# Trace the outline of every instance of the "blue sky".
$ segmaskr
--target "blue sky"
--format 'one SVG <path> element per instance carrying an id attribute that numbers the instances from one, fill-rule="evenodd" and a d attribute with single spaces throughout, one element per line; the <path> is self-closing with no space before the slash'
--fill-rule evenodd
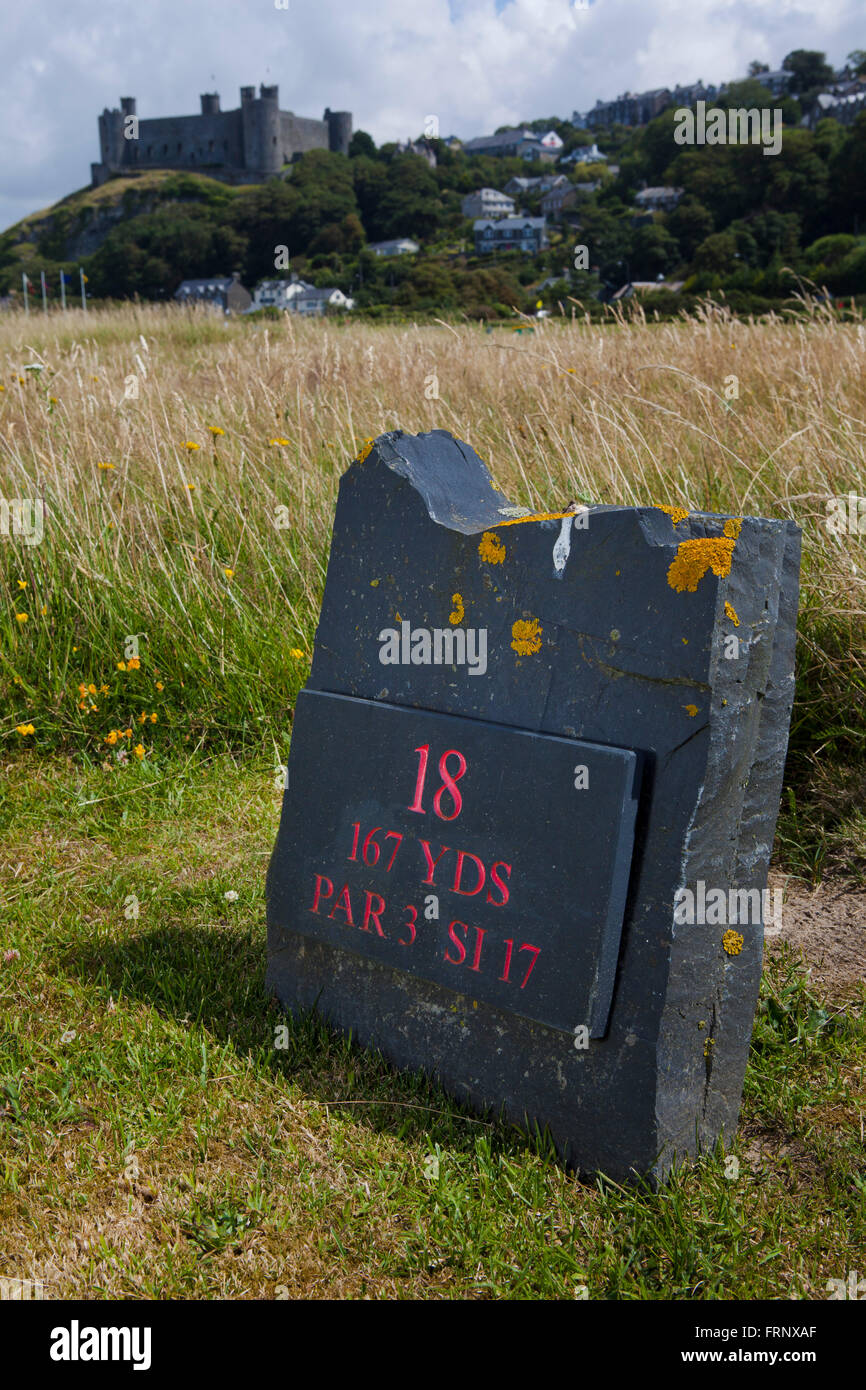
<path id="1" fill-rule="evenodd" d="M 621 92 L 696 80 L 718 82 L 742 75 L 752 57 L 776 65 L 794 47 L 822 48 L 836 64 L 854 47 L 866 47 L 866 6 L 859 0 L 591 0 L 587 10 L 573 9 L 569 0 L 289 0 L 288 10 L 277 9 L 274 0 L 53 0 L 40 0 L 39 6 L 3 4 L 0 14 L 0 50 L 4 55 L 4 78 L 0 90 L 0 229 L 90 182 L 90 162 L 98 158 L 97 114 L 126 94 L 137 97 L 140 117 L 198 112 L 199 93 L 217 88 L 225 110 L 238 105 L 238 87 L 266 81 L 279 83 L 281 107 L 320 118 L 325 107 L 353 110 L 356 127 L 367 129 L 379 143 L 420 132 L 426 115 L 437 114 L 442 132 L 468 138 L 522 118 L 555 114 L 565 117 Z"/>

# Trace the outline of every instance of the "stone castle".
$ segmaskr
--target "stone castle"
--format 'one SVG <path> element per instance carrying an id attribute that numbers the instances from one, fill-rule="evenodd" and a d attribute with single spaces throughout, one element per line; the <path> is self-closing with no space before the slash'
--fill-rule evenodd
<path id="1" fill-rule="evenodd" d="M 352 113 L 325 110 L 323 120 L 301 117 L 279 108 L 278 85 L 260 86 L 258 98 L 254 86 L 240 88 L 241 107 L 222 112 L 218 93 L 201 94 L 201 114 L 147 119 L 137 118 L 135 97 L 121 97 L 119 110 L 106 108 L 99 117 L 100 162 L 91 164 L 92 186 L 98 187 L 113 175 L 158 168 L 196 170 L 230 183 L 260 182 L 275 175 L 298 154 L 321 148 L 347 154 L 352 132 Z"/>

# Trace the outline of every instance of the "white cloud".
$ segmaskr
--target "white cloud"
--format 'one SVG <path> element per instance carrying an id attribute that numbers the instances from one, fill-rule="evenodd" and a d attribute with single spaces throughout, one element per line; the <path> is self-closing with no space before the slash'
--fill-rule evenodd
<path id="1" fill-rule="evenodd" d="M 419 134 L 426 114 L 438 114 L 442 133 L 470 137 L 520 119 L 586 110 L 597 98 L 700 78 L 712 83 L 742 75 L 752 57 L 776 65 L 792 47 L 821 47 L 836 64 L 866 39 L 861 0 L 633 0 L 592 0 L 586 13 L 572 10 L 571 0 L 379 0 L 370 5 L 337 0 L 291 0 L 288 11 L 277 10 L 271 0 L 144 0 L 107 7 L 94 0 L 41 0 L 38 27 L 29 7 L 4 5 L 0 19 L 0 47 L 6 63 L 0 97 L 0 227 L 86 184 L 98 152 L 96 115 L 123 95 L 136 95 L 140 116 L 195 112 L 201 91 L 220 90 L 224 109 L 237 105 L 240 85 L 278 82 L 282 107 L 318 117 L 326 106 L 354 111 L 355 126 L 368 130 L 378 142 Z"/>

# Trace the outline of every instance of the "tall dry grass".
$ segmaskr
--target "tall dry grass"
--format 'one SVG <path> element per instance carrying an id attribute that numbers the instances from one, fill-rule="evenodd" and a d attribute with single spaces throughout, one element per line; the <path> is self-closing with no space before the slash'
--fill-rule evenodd
<path id="1" fill-rule="evenodd" d="M 695 317 L 652 325 L 641 314 L 603 326 L 555 318 L 515 331 L 468 325 L 386 327 L 298 320 L 250 323 L 161 306 L 3 318 L 0 331 L 0 497 L 45 497 L 46 537 L 39 547 L 0 541 L 0 735 L 6 744 L 69 745 L 103 753 L 110 730 L 129 728 L 150 757 L 192 746 L 280 741 L 309 653 L 319 604 L 338 477 L 364 440 L 387 430 L 447 429 L 472 444 L 512 500 L 546 511 L 577 497 L 605 503 L 680 502 L 693 509 L 792 517 L 804 530 L 804 554 L 795 750 L 857 759 L 866 751 L 866 715 L 863 708 L 864 542 L 856 535 L 833 536 L 825 526 L 827 498 L 866 493 L 866 327 L 837 323 L 829 311 L 807 312 L 795 323 L 734 321 L 722 307 L 708 305 Z M 119 672 L 127 634 L 140 634 L 141 669 Z"/>

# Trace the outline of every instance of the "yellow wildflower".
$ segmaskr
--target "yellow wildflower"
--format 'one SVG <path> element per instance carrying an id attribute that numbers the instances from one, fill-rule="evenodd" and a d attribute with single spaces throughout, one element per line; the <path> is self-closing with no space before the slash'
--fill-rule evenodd
<path id="1" fill-rule="evenodd" d="M 88 684 L 87 690 L 89 694 L 94 695 L 98 692 L 95 684 Z"/>
<path id="2" fill-rule="evenodd" d="M 211 433 L 214 437 L 222 436 L 226 433 L 222 428 L 218 426 L 211 425 L 207 427 Z"/>
<path id="3" fill-rule="evenodd" d="M 107 470 L 114 469 L 115 465 L 110 462 L 99 462 L 97 467 L 101 470 Z"/>
<path id="4" fill-rule="evenodd" d="M 22 624 L 26 623 L 28 620 L 28 615 L 25 613 L 16 613 L 15 616 L 16 621 Z"/>
<path id="5" fill-rule="evenodd" d="M 150 715 L 150 722 L 154 725 L 157 721 L 158 716 L 155 712 Z"/>
<path id="6" fill-rule="evenodd" d="M 33 735 L 35 732 L 35 727 L 31 724 L 18 725 L 16 730 L 20 735 L 25 736 Z"/>
<path id="7" fill-rule="evenodd" d="M 140 668 L 140 658 L 136 657 L 131 657 L 127 663 L 127 671 L 136 670 Z"/>
<path id="8" fill-rule="evenodd" d="M 234 570 L 230 568 L 225 568 L 224 571 L 226 578 L 230 580 L 234 577 Z"/>
<path id="9" fill-rule="evenodd" d="M 161 692 L 164 688 L 164 686 L 162 682 L 156 682 L 156 689 Z"/>
<path id="10" fill-rule="evenodd" d="M 117 743 L 118 739 L 118 735 L 117 731 L 112 730 L 105 738 L 105 742 L 112 746 Z"/>
<path id="11" fill-rule="evenodd" d="M 145 754 L 145 750 L 143 744 L 137 744 L 133 750 L 135 756 L 140 760 L 144 759 Z"/>
<path id="12" fill-rule="evenodd" d="M 119 661 L 117 664 L 117 669 L 122 672 L 127 670 L 126 663 L 123 661 Z"/>
<path id="13" fill-rule="evenodd" d="M 107 685 L 103 684 L 99 689 L 99 694 L 109 694 L 109 689 Z"/>
<path id="14" fill-rule="evenodd" d="M 305 654 L 300 648 L 294 648 L 290 650 L 290 654 L 294 659 L 298 660 L 303 659 Z"/>
<path id="15" fill-rule="evenodd" d="M 189 451 L 196 451 L 200 449 L 200 445 L 198 443 L 191 441 L 185 441 L 182 446 Z"/>
<path id="16" fill-rule="evenodd" d="M 19 590 L 26 589 L 28 581 L 19 579 L 17 583 Z"/>

